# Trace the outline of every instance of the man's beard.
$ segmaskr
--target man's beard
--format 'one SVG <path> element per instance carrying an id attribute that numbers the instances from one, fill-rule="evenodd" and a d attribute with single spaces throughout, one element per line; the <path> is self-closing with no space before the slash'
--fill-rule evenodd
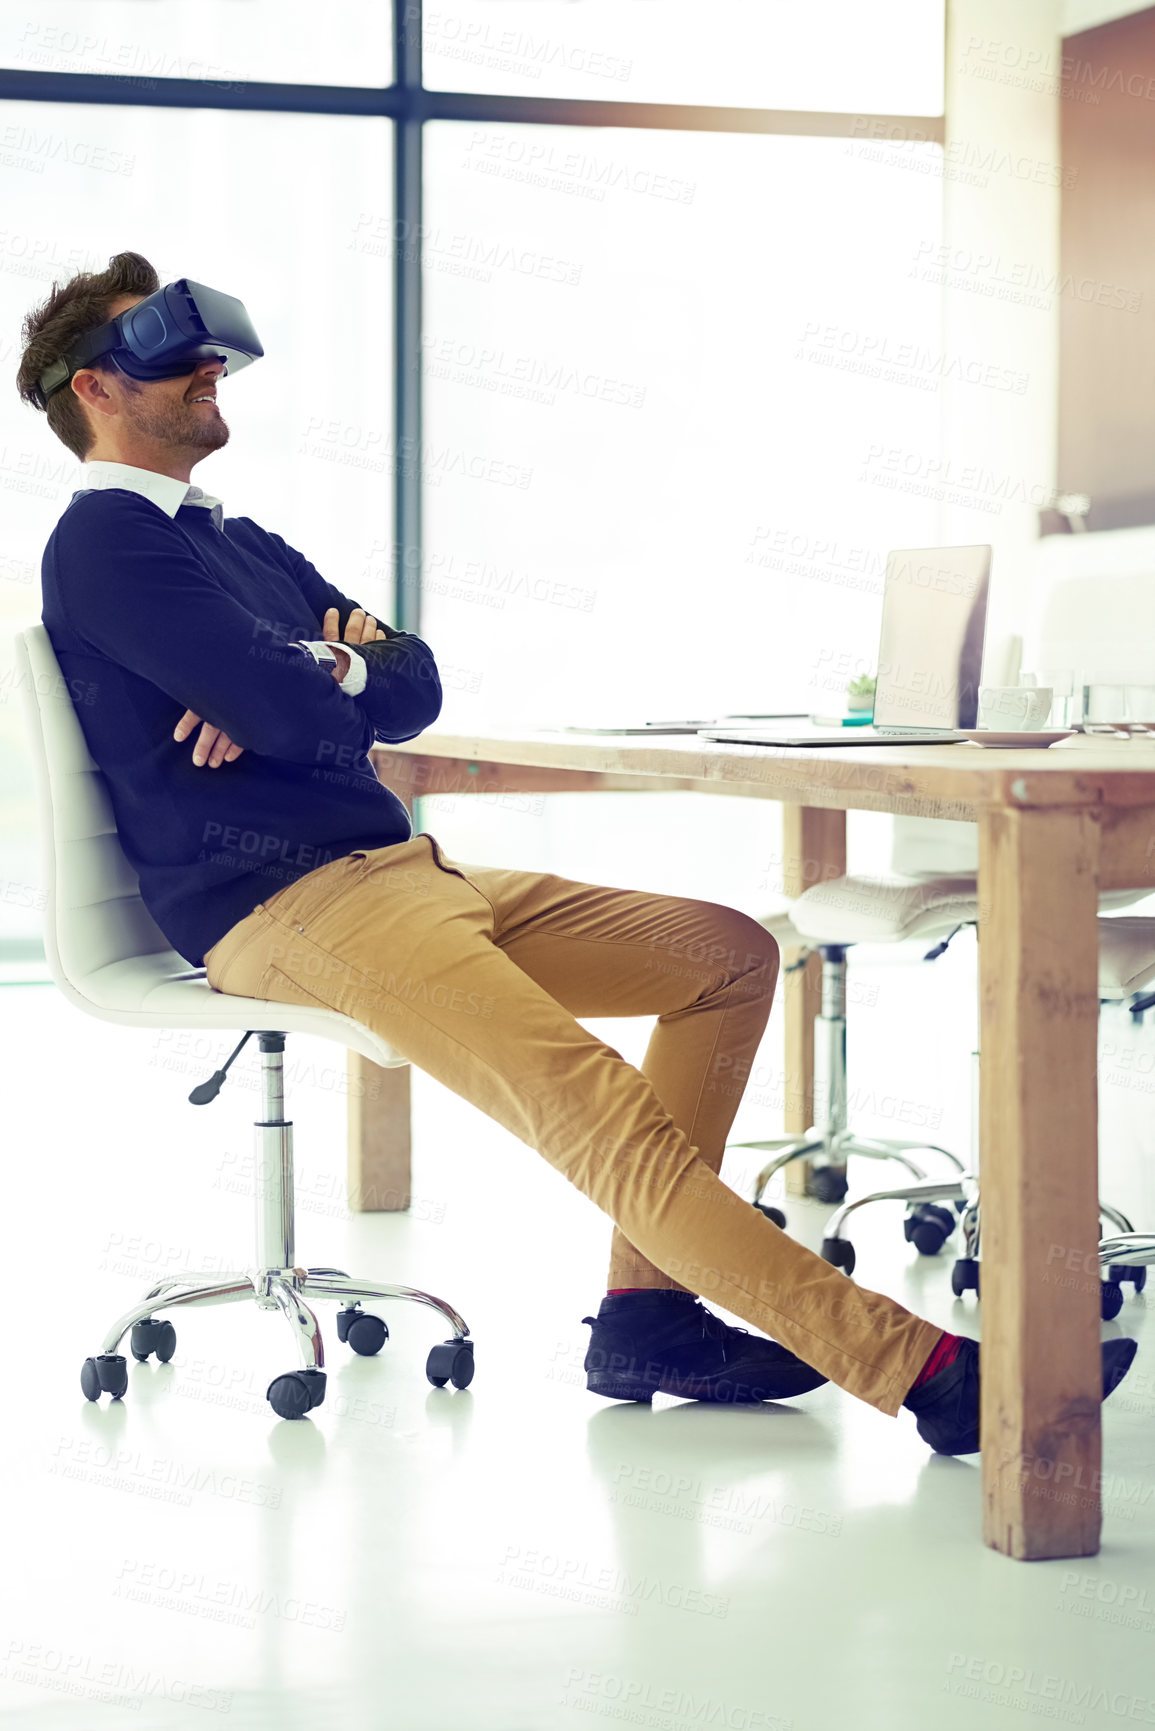
<path id="1" fill-rule="evenodd" d="M 149 407 L 143 405 L 139 393 L 134 392 L 128 410 L 130 421 L 135 430 L 170 447 L 197 448 L 210 451 L 223 447 L 229 440 L 229 429 L 218 409 L 211 415 L 201 414 L 201 407 L 185 400 Z"/>

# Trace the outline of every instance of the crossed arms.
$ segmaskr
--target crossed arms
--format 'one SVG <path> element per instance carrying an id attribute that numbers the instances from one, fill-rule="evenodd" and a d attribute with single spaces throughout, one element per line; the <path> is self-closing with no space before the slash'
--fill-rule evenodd
<path id="1" fill-rule="evenodd" d="M 200 732 L 193 748 L 193 763 L 198 767 L 218 768 L 224 761 L 232 762 L 243 753 L 244 747 L 232 741 L 223 729 L 203 720 L 189 708 L 178 723 L 173 738 L 180 743 L 200 724 Z M 377 620 L 358 607 L 350 615 L 346 625 L 344 641 L 354 645 L 370 642 L 387 640 L 388 634 L 377 625 Z M 323 641 L 337 643 L 339 628 L 339 609 L 334 605 L 326 611 L 322 624 Z M 338 666 L 331 672 L 338 685 L 349 670 L 349 657 L 337 648 Z"/>
<path id="2" fill-rule="evenodd" d="M 75 634 L 109 659 L 148 680 L 180 704 L 179 742 L 199 727 L 194 751 L 201 762 L 233 760 L 242 750 L 294 762 L 321 765 L 352 761 L 379 739 L 392 742 L 412 738 L 440 714 L 442 694 L 434 656 L 422 639 L 379 624 L 275 534 L 245 524 L 235 539 L 250 538 L 254 555 L 279 567 L 299 589 L 304 616 L 320 623 L 325 640 L 355 645 L 366 663 L 366 688 L 355 696 L 342 691 L 307 657 L 287 646 L 294 636 L 316 636 L 317 631 L 260 617 L 206 567 L 188 536 L 151 503 L 137 495 L 112 490 L 84 495 L 59 523 L 51 549 L 61 607 Z"/>

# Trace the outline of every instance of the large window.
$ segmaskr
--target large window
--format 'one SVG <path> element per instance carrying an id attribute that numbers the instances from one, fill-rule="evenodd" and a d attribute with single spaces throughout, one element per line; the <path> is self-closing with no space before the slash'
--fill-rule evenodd
<path id="1" fill-rule="evenodd" d="M 937 247 L 939 208 L 935 146 L 860 149 L 851 140 L 437 123 L 427 137 L 424 333 L 427 480 L 422 629 L 455 670 L 444 712 L 446 723 L 611 721 L 626 714 L 669 715 L 836 705 L 855 656 L 864 672 L 876 646 L 882 548 L 933 542 L 937 505 L 922 493 L 889 490 L 880 452 L 933 449 L 938 433 L 938 298 L 913 269 L 921 249 Z"/>
<path id="2" fill-rule="evenodd" d="M 131 0 L 8 0 L 0 10 L 0 66 L 68 74 L 118 75 L 149 83 L 165 79 L 200 79 L 224 89 L 237 81 L 252 80 L 341 85 L 385 85 L 392 77 L 392 30 L 388 7 L 375 0 L 341 0 L 327 13 L 310 0 L 165 0 L 152 4 Z"/>
<path id="3" fill-rule="evenodd" d="M 703 104 L 769 109 L 934 114 L 941 112 L 943 91 L 943 6 L 939 0 L 689 0 L 533 0 L 446 0 L 442 3 L 425 5 L 425 83 L 434 89 L 641 102 Z"/>
<path id="4" fill-rule="evenodd" d="M 151 257 L 164 281 L 185 274 L 241 295 L 252 312 L 269 358 L 224 388 L 232 441 L 196 478 L 303 549 L 332 580 L 430 641 L 445 672 L 446 725 L 530 724 L 693 709 L 808 707 L 830 701 L 873 648 L 885 548 L 934 538 L 934 491 L 894 469 L 894 451 L 933 453 L 937 443 L 938 290 L 928 269 L 940 236 L 943 27 L 941 0 L 773 0 L 662 0 L 450 0 L 444 5 L 345 0 L 325 11 L 300 0 L 18 0 L 0 10 L 0 348 L 12 379 L 23 316 L 58 281 L 127 247 Z M 12 658 L 12 632 L 39 617 L 40 553 L 82 470 L 12 389 L 0 394 L 0 482 L 6 531 L 0 557 L 0 944 L 39 928 L 39 850 Z"/>
<path id="5" fill-rule="evenodd" d="M 389 124 L 380 118 L 7 102 L 2 120 L 20 152 L 3 170 L 5 224 L 0 230 L 0 317 L 7 384 L 0 396 L 0 489 L 4 527 L 0 564 L 0 933 L 18 939 L 39 932 L 40 866 L 23 714 L 16 689 L 13 632 L 39 618 L 41 554 L 54 524 L 83 480 L 82 467 L 12 387 L 23 315 L 78 269 L 103 267 L 112 253 L 131 248 L 151 260 L 164 282 L 185 275 L 242 296 L 262 340 L 267 357 L 219 390 L 231 442 L 196 469 L 196 481 L 222 497 L 230 514 L 251 516 L 305 552 L 337 586 L 368 597 L 388 616 L 393 592 L 366 579 L 367 550 L 391 546 L 394 461 L 391 407 L 390 264 L 371 237 L 388 216 L 392 140 Z"/>

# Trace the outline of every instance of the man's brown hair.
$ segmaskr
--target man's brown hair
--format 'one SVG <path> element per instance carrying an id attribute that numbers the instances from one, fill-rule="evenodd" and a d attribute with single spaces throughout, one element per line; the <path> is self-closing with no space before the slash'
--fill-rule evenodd
<path id="1" fill-rule="evenodd" d="M 81 272 L 59 287 L 55 282 L 46 301 L 27 315 L 22 326 L 23 353 L 17 376 L 17 387 L 22 400 L 39 407 L 36 390 L 39 377 L 54 362 L 62 358 L 78 337 L 108 322 L 111 305 L 123 295 L 146 297 L 161 287 L 156 270 L 141 254 L 130 251 L 111 256 L 107 270 L 100 272 Z M 83 462 L 94 440 L 85 410 L 68 384 L 50 397 L 46 410 L 49 427 L 77 458 Z M 106 373 L 116 369 L 110 358 L 104 355 L 90 364 L 94 369 Z"/>

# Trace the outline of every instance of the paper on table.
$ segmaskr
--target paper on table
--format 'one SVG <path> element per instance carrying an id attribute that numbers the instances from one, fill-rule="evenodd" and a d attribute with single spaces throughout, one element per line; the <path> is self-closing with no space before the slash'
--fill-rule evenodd
<path id="1" fill-rule="evenodd" d="M 541 730 L 598 735 L 627 735 L 694 734 L 702 729 L 749 721 L 776 720 L 798 720 L 806 718 L 804 712 L 774 712 L 770 714 L 743 713 L 711 718 L 663 721 L 639 722 L 615 726 L 585 726 L 574 724 L 546 727 Z"/>

